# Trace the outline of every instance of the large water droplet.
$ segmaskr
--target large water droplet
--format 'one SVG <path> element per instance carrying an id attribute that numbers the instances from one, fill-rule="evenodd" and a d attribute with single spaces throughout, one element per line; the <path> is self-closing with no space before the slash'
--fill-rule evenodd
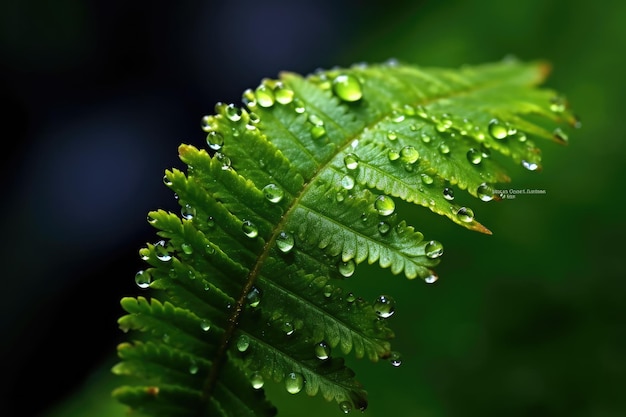
<path id="1" fill-rule="evenodd" d="M 350 175 L 346 174 L 341 180 L 341 183 L 342 187 L 348 190 L 350 190 L 354 188 L 355 182 L 354 178 Z"/>
<path id="2" fill-rule="evenodd" d="M 138 287 L 142 289 L 145 289 L 149 287 L 152 280 L 149 272 L 142 270 L 140 270 L 136 273 L 135 278 L 135 282 Z"/>
<path id="3" fill-rule="evenodd" d="M 270 183 L 265 186 L 262 190 L 267 200 L 273 203 L 277 203 L 281 201 L 284 195 L 284 191 L 278 186 L 276 184 Z"/>
<path id="4" fill-rule="evenodd" d="M 467 153 L 466 155 L 468 160 L 471 164 L 476 165 L 480 164 L 482 160 L 482 153 L 478 150 L 474 148 L 470 148 Z"/>
<path id="5" fill-rule="evenodd" d="M 288 104 L 292 102 L 294 97 L 294 91 L 289 88 L 285 86 L 280 82 L 275 85 L 274 89 L 274 93 L 275 99 L 278 103 L 283 104 Z"/>
<path id="6" fill-rule="evenodd" d="M 477 196 L 478 196 L 480 200 L 487 202 L 487 201 L 491 201 L 493 198 L 493 188 L 489 185 L 487 183 L 483 183 L 478 186 L 477 191 Z"/>
<path id="7" fill-rule="evenodd" d="M 273 91 L 265 84 L 262 84 L 257 87 L 255 91 L 255 95 L 256 101 L 258 105 L 265 108 L 270 107 L 274 104 L 275 99 Z"/>
<path id="8" fill-rule="evenodd" d="M 238 107 L 237 107 L 233 104 L 229 104 L 225 109 L 225 114 L 228 119 L 234 122 L 236 122 L 240 120 L 242 116 L 242 110 Z"/>
<path id="9" fill-rule="evenodd" d="M 182 242 L 184 243 L 181 243 L 181 249 L 185 254 L 190 255 L 193 253 L 193 247 L 190 243 L 186 242 Z"/>
<path id="10" fill-rule="evenodd" d="M 208 145 L 210 149 L 215 150 L 220 150 L 224 144 L 224 138 L 222 134 L 216 131 L 209 131 L 206 138 L 207 145 Z"/>
<path id="11" fill-rule="evenodd" d="M 443 195 L 445 199 L 450 201 L 454 199 L 454 192 L 452 188 L 446 187 L 443 191 Z"/>
<path id="12" fill-rule="evenodd" d="M 470 208 L 465 207 L 461 207 L 457 210 L 456 214 L 457 218 L 463 222 L 469 223 L 473 221 L 474 217 L 474 213 L 473 212 Z"/>
<path id="13" fill-rule="evenodd" d="M 406 146 L 400 150 L 400 158 L 402 162 L 408 164 L 412 164 L 416 162 L 418 160 L 419 156 L 419 152 L 412 146 Z"/>
<path id="14" fill-rule="evenodd" d="M 276 239 L 276 244 L 278 248 L 281 252 L 286 253 L 290 252 L 293 248 L 295 244 L 295 240 L 293 234 L 285 231 L 281 231 Z"/>
<path id="15" fill-rule="evenodd" d="M 434 259 L 440 257 L 443 253 L 443 246 L 440 242 L 435 240 L 432 240 L 426 244 L 425 249 L 425 253 L 428 258 Z"/>
<path id="16" fill-rule="evenodd" d="M 354 260 L 350 259 L 351 260 L 344 261 L 340 261 L 338 264 L 338 270 L 341 275 L 345 277 L 349 277 L 353 275 L 355 271 L 356 267 L 356 264 Z"/>
<path id="17" fill-rule="evenodd" d="M 448 145 L 447 144 L 442 142 L 439 146 L 439 152 L 444 155 L 448 155 L 450 153 L 450 149 Z"/>
<path id="18" fill-rule="evenodd" d="M 499 140 L 504 139 L 508 136 L 508 128 L 497 119 L 492 119 L 488 125 L 488 130 L 490 135 L 494 138 Z"/>
<path id="19" fill-rule="evenodd" d="M 251 386 L 252 384 L 253 389 L 257 390 L 262 388 L 264 385 L 264 379 L 260 372 L 256 372 L 251 375 L 250 380 Z"/>
<path id="20" fill-rule="evenodd" d="M 399 159 L 400 157 L 400 153 L 397 151 L 393 149 L 389 149 L 388 152 L 388 158 L 390 161 L 394 161 Z"/>
<path id="21" fill-rule="evenodd" d="M 395 367 L 399 367 L 402 363 L 402 359 L 400 353 L 396 351 L 392 351 L 389 356 L 388 360 L 391 365 Z"/>
<path id="22" fill-rule="evenodd" d="M 354 170 L 358 168 L 359 163 L 359 159 L 357 155 L 352 153 L 350 153 L 344 156 L 344 163 L 347 169 L 352 170 Z"/>
<path id="23" fill-rule="evenodd" d="M 157 259 L 163 262 L 167 262 L 171 260 L 172 257 L 168 251 L 166 247 L 166 244 L 164 240 L 159 240 L 155 245 L 155 252 Z"/>
<path id="24" fill-rule="evenodd" d="M 375 301 L 373 306 L 376 314 L 380 317 L 385 319 L 390 317 L 394 314 L 395 310 L 395 302 L 391 296 L 385 295 L 380 295 Z"/>
<path id="25" fill-rule="evenodd" d="M 391 197 L 383 195 L 379 195 L 376 199 L 374 203 L 375 208 L 381 216 L 388 216 L 392 214 L 395 210 L 395 203 Z"/>
<path id="26" fill-rule="evenodd" d="M 358 79 L 354 76 L 346 74 L 341 74 L 333 79 L 332 84 L 333 92 L 341 99 L 348 102 L 354 102 L 360 100 L 362 97 L 362 90 L 361 85 Z"/>
<path id="27" fill-rule="evenodd" d="M 430 270 L 431 274 L 424 278 L 424 280 L 427 284 L 431 284 L 436 282 L 439 278 L 437 274 L 435 272 L 431 271 Z"/>
<path id="28" fill-rule="evenodd" d="M 202 330 L 206 332 L 206 331 L 210 330 L 211 326 L 210 321 L 206 319 L 202 319 L 200 323 L 200 326 Z"/>
<path id="29" fill-rule="evenodd" d="M 330 346 L 325 342 L 324 341 L 317 343 L 315 346 L 315 356 L 319 359 L 323 361 L 329 359 L 331 351 L 331 350 Z"/>
<path id="30" fill-rule="evenodd" d="M 303 389 L 305 381 L 303 376 L 299 373 L 295 372 L 290 372 L 292 373 L 287 374 L 285 378 L 285 386 L 287 391 L 291 394 L 297 394 Z"/>
<path id="31" fill-rule="evenodd" d="M 242 224 L 242 230 L 246 236 L 250 238 L 254 238 L 258 236 L 258 230 L 256 226 L 250 221 L 249 220 L 245 220 Z"/>
<path id="32" fill-rule="evenodd" d="M 244 352 L 248 349 L 250 345 L 250 341 L 248 336 L 246 335 L 240 335 L 236 342 L 236 347 L 239 352 Z"/>

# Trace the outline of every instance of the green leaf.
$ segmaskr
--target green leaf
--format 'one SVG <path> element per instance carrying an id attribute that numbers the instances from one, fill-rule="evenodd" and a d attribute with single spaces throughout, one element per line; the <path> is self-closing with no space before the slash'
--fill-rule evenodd
<path id="1" fill-rule="evenodd" d="M 496 184 L 509 181 L 507 162 L 536 172 L 541 166 L 540 140 L 567 143 L 568 129 L 578 124 L 563 96 L 549 89 L 537 87 L 550 72 L 547 63 L 507 61 L 459 69 L 427 68 L 396 63 L 335 68 L 303 76 L 285 71 L 276 79 L 264 79 L 256 89 L 243 92 L 243 105 L 217 103 L 214 114 L 203 118 L 207 149 L 181 143 L 178 153 L 187 170 L 166 170 L 165 183 L 177 196 L 182 212 L 152 211 L 148 216 L 160 239 L 140 251 L 148 266 L 137 275 L 142 288 L 148 286 L 152 299 L 140 296 L 121 300 L 126 314 L 118 320 L 122 330 L 141 334 L 119 346 L 119 362 L 112 371 L 139 381 L 116 389 L 114 396 L 137 411 L 156 416 L 269 416 L 277 412 L 264 396 L 264 383 L 283 383 L 289 392 L 320 396 L 338 403 L 342 411 L 367 408 L 367 393 L 343 360 L 346 354 L 375 361 L 394 356 L 390 345 L 394 335 L 387 322 L 394 309 L 390 296 L 370 303 L 342 288 L 345 279 L 358 280 L 358 264 L 376 264 L 406 278 L 435 282 L 443 244 L 410 226 L 396 211 L 401 200 L 445 217 L 464 228 L 490 234 L 490 230 L 476 219 L 473 208 L 457 204 L 454 195 L 463 192 L 482 203 L 500 199 L 492 193 Z"/>

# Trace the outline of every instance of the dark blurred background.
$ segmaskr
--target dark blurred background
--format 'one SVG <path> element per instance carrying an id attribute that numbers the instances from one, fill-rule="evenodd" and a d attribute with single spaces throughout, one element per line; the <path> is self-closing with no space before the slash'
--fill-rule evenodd
<path id="1" fill-rule="evenodd" d="M 162 183 L 164 169 L 182 166 L 177 157 L 178 143 L 205 144 L 199 121 L 218 101 L 240 103 L 242 92 L 284 69 L 306 74 L 318 68 L 395 59 L 424 66 L 458 66 L 499 60 L 511 54 L 523 60 L 546 59 L 554 66 L 546 85 L 565 93 L 583 123 L 566 147 L 545 143 L 543 172 L 531 173 L 512 165 L 512 187 L 545 189 L 547 194 L 473 206 L 478 218 L 494 232 L 493 236 L 478 235 L 421 210 L 408 211 L 411 222 L 427 236 L 444 242 L 445 254 L 438 269 L 441 279 L 432 287 L 365 266 L 360 269 L 366 297 L 386 292 L 395 296 L 399 308 L 392 322 L 403 361 L 401 367 L 355 361 L 351 364 L 370 393 L 369 416 L 569 416 L 617 417 L 626 415 L 626 290 L 624 176 L 624 117 L 626 46 L 626 3 L 616 1 L 406 1 L 364 2 L 349 0 L 169 2 L 166 6 L 145 2 L 59 0 L 55 2 L 4 0 L 0 5 L 0 86 L 4 151 L 1 172 L 5 182 L 0 218 L 4 238 L 0 330 L 2 337 L 0 407 L 27 416 L 123 416 L 124 409 L 108 400 L 114 383 L 109 371 L 117 343 L 124 339 L 116 324 L 121 296 L 138 294 L 133 274 L 143 267 L 137 251 L 156 236 L 145 220 L 148 210 L 177 208 L 174 197 Z M 318 398 L 306 399 L 267 387 L 283 416 L 338 415 L 337 407 Z"/>

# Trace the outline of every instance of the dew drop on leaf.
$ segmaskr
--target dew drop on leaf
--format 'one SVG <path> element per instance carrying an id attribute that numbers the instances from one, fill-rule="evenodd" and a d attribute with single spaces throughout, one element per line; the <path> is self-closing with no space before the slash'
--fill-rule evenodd
<path id="1" fill-rule="evenodd" d="M 303 376 L 299 373 L 295 372 L 291 372 L 285 376 L 285 386 L 288 393 L 293 394 L 297 394 L 303 389 L 305 381 Z"/>
<path id="2" fill-rule="evenodd" d="M 468 160 L 471 164 L 476 165 L 480 164 L 482 160 L 482 153 L 478 150 L 474 148 L 470 148 L 467 153 L 466 155 Z"/>
<path id="3" fill-rule="evenodd" d="M 488 125 L 488 131 L 490 135 L 494 138 L 499 140 L 504 139 L 508 136 L 508 128 L 497 119 L 492 119 Z"/>
<path id="4" fill-rule="evenodd" d="M 256 390 L 261 389 L 264 385 L 264 379 L 260 372 L 256 372 L 251 375 L 250 380 L 252 387 Z"/>
<path id="5" fill-rule="evenodd" d="M 435 272 L 431 271 L 430 270 L 431 274 L 424 278 L 424 280 L 427 284 L 431 284 L 436 282 L 439 278 L 437 274 Z"/>
<path id="6" fill-rule="evenodd" d="M 381 235 L 385 235 L 388 234 L 391 228 L 390 224 L 384 221 L 382 221 L 378 223 L 378 230 Z"/>
<path id="7" fill-rule="evenodd" d="M 483 183 L 478 186 L 477 191 L 477 196 L 478 196 L 480 200 L 487 202 L 487 201 L 491 201 L 493 198 L 493 190 L 491 186 L 486 183 Z"/>
<path id="8" fill-rule="evenodd" d="M 454 199 L 454 192 L 452 188 L 445 187 L 443 191 L 443 195 L 446 200 L 450 201 Z"/>
<path id="9" fill-rule="evenodd" d="M 242 230 L 246 236 L 250 238 L 254 238 L 258 236 L 258 230 L 256 226 L 250 221 L 249 220 L 245 220 L 242 224 Z"/>
<path id="10" fill-rule="evenodd" d="M 142 270 L 140 270 L 136 273 L 135 278 L 135 282 L 138 287 L 142 289 L 145 289 L 149 287 L 151 282 L 151 276 L 149 272 Z"/>
<path id="11" fill-rule="evenodd" d="M 277 203 L 281 201 L 284 195 L 283 190 L 275 184 L 271 183 L 265 186 L 262 191 L 263 191 L 265 198 L 269 201 L 273 203 Z"/>
<path id="12" fill-rule="evenodd" d="M 392 214 L 395 210 L 395 203 L 391 197 L 383 195 L 379 195 L 376 199 L 374 203 L 375 208 L 381 216 L 388 216 Z"/>
<path id="13" fill-rule="evenodd" d="M 280 82 L 275 85 L 274 90 L 274 94 L 276 102 L 284 105 L 292 102 L 294 97 L 294 91 L 289 88 L 285 86 Z"/>
<path id="14" fill-rule="evenodd" d="M 222 134 L 216 131 L 210 131 L 207 135 L 206 140 L 208 147 L 213 150 L 220 150 L 224 144 L 224 138 Z"/>
<path id="15" fill-rule="evenodd" d="M 294 237 L 292 233 L 284 231 L 281 231 L 276 239 L 276 244 L 278 248 L 281 252 L 286 253 L 290 252 L 293 248 L 295 243 Z"/>
<path id="16" fill-rule="evenodd" d="M 388 158 L 390 161 L 394 161 L 399 159 L 400 158 L 400 154 L 398 151 L 391 149 L 389 149 L 388 154 Z"/>
<path id="17" fill-rule="evenodd" d="M 193 375 L 197 374 L 199 368 L 196 362 L 192 360 L 189 366 L 189 373 Z"/>
<path id="18" fill-rule="evenodd" d="M 435 259 L 439 257 L 443 254 L 443 246 L 440 242 L 435 240 L 430 240 L 425 246 L 425 253 L 427 257 L 431 259 Z"/>
<path id="19" fill-rule="evenodd" d="M 322 341 L 315 345 L 314 352 L 315 350 L 315 355 L 318 359 L 323 361 L 327 360 L 330 356 L 331 348 L 326 342 Z"/>
<path id="20" fill-rule="evenodd" d="M 353 189 L 355 184 L 355 181 L 353 177 L 349 175 L 345 175 L 341 180 L 341 184 L 344 189 L 349 190 Z"/>
<path id="21" fill-rule="evenodd" d="M 432 184 L 434 180 L 433 179 L 430 175 L 426 174 L 421 174 L 421 179 L 423 184 L 427 185 L 431 185 Z"/>
<path id="22" fill-rule="evenodd" d="M 167 250 L 164 240 L 161 240 L 155 244 L 155 252 L 157 259 L 163 262 L 167 262 L 171 260 L 171 256 Z"/>
<path id="23" fill-rule="evenodd" d="M 540 166 L 536 163 L 525 160 L 522 161 L 522 166 L 528 170 L 531 171 L 536 171 L 539 167 Z"/>
<path id="24" fill-rule="evenodd" d="M 444 155 L 448 155 L 450 153 L 450 149 L 448 145 L 444 143 L 441 143 L 438 148 L 440 153 Z"/>
<path id="25" fill-rule="evenodd" d="M 196 210 L 189 204 L 185 204 L 181 209 L 181 216 L 186 219 L 189 220 L 193 219 L 196 213 Z"/>
<path id="26" fill-rule="evenodd" d="M 350 153 L 344 156 L 344 163 L 347 169 L 352 170 L 358 169 L 359 161 L 357 154 Z"/>
<path id="27" fill-rule="evenodd" d="M 394 314 L 395 310 L 395 300 L 391 297 L 387 295 L 380 295 L 375 301 L 373 306 L 376 314 L 380 317 L 385 319 L 390 317 Z"/>
<path id="28" fill-rule="evenodd" d="M 346 74 L 341 74 L 333 79 L 332 84 L 333 91 L 341 100 L 349 102 L 354 102 L 360 100 L 362 97 L 362 88 L 360 83 L 358 79 L 354 76 Z"/>
<path id="29" fill-rule="evenodd" d="M 245 335 L 240 335 L 236 342 L 236 347 L 239 352 L 244 352 L 249 348 L 250 342 L 249 338 Z"/>
<path id="30" fill-rule="evenodd" d="M 354 260 L 350 259 L 351 260 L 344 261 L 340 261 L 338 264 L 338 270 L 341 275 L 347 278 L 348 277 L 352 276 L 354 273 L 356 268 L 356 264 Z"/>
<path id="31" fill-rule="evenodd" d="M 395 351 L 392 351 L 389 356 L 388 360 L 391 365 L 395 367 L 399 367 L 402 363 L 402 359 L 400 353 Z"/>
<path id="32" fill-rule="evenodd" d="M 352 403 L 348 401 L 341 401 L 339 404 L 340 411 L 341 411 L 345 414 L 347 414 L 351 412 L 353 408 Z"/>
<path id="33" fill-rule="evenodd" d="M 257 308 L 260 303 L 261 299 L 261 291 L 256 287 L 252 287 L 246 296 L 246 300 L 249 306 L 253 308 Z"/>
<path id="34" fill-rule="evenodd" d="M 462 207 L 457 210 L 456 214 L 457 218 L 463 222 L 469 223 L 473 221 L 474 217 L 474 215 L 473 211 L 469 208 L 465 207 Z"/>
<path id="35" fill-rule="evenodd" d="M 267 108 L 273 106 L 275 99 L 273 91 L 269 87 L 264 84 L 262 84 L 257 87 L 255 91 L 255 95 L 256 101 L 259 106 Z"/>
<path id="36" fill-rule="evenodd" d="M 202 330 L 206 332 L 206 331 L 210 330 L 211 325 L 209 320 L 205 319 L 202 319 L 200 323 L 200 326 Z"/>
<path id="37" fill-rule="evenodd" d="M 181 245 L 181 249 L 185 254 L 190 255 L 193 253 L 193 247 L 190 243 L 184 242 Z"/>
<path id="38" fill-rule="evenodd" d="M 412 146 L 406 146 L 400 150 L 400 158 L 402 162 L 408 164 L 412 164 L 416 162 L 418 160 L 419 156 L 419 152 Z"/>
<path id="39" fill-rule="evenodd" d="M 228 119 L 234 122 L 241 120 L 242 114 L 242 110 L 234 105 L 235 104 L 229 104 L 225 109 L 225 114 Z"/>

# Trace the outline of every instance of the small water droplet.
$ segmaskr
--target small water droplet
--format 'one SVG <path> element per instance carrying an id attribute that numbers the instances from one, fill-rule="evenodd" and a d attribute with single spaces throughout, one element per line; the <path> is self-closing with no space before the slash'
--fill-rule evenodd
<path id="1" fill-rule="evenodd" d="M 285 386 L 288 393 L 293 394 L 297 394 L 303 389 L 305 381 L 303 376 L 299 373 L 295 372 L 291 372 L 285 376 Z"/>
<path id="2" fill-rule="evenodd" d="M 295 240 L 293 234 L 285 231 L 281 231 L 276 239 L 276 244 L 278 248 L 281 252 L 286 253 L 290 252 L 293 248 L 295 244 Z"/>
<path id="3" fill-rule="evenodd" d="M 375 301 L 373 306 L 376 314 L 381 318 L 385 319 L 390 317 L 394 314 L 395 310 L 395 300 L 391 297 L 387 295 L 380 295 Z"/>
<path id="4" fill-rule="evenodd" d="M 247 220 L 245 220 L 242 224 L 242 230 L 244 234 L 250 238 L 254 238 L 258 236 L 258 230 L 256 226 L 251 221 Z"/>
<path id="5" fill-rule="evenodd" d="M 422 133 L 421 136 L 420 136 L 423 143 L 429 143 L 431 142 L 431 138 L 428 134 L 424 133 Z"/>
<path id="6" fill-rule="evenodd" d="M 395 203 L 391 197 L 383 195 L 379 195 L 376 199 L 374 203 L 375 208 L 381 216 L 388 216 L 392 214 L 395 210 Z"/>
<path id="7" fill-rule="evenodd" d="M 392 351 L 389 356 L 388 360 L 391 365 L 395 367 L 399 367 L 402 363 L 402 359 L 400 353 L 395 351 Z"/>
<path id="8" fill-rule="evenodd" d="M 136 273 L 135 278 L 135 282 L 138 287 L 142 289 L 145 289 L 149 287 L 152 280 L 149 272 L 142 270 L 140 270 Z"/>
<path id="9" fill-rule="evenodd" d="M 242 109 L 238 107 L 233 104 L 229 104 L 225 109 L 225 114 L 228 119 L 234 122 L 241 120 L 242 114 Z"/>
<path id="10" fill-rule="evenodd" d="M 442 142 L 439 146 L 439 152 L 444 155 L 448 155 L 450 153 L 450 149 L 448 145 L 447 144 Z"/>
<path id="11" fill-rule="evenodd" d="M 488 130 L 490 135 L 494 138 L 499 140 L 504 139 L 508 136 L 508 128 L 497 119 L 492 119 L 488 125 Z"/>
<path id="12" fill-rule="evenodd" d="M 378 230 L 381 235 L 385 235 L 389 232 L 391 228 L 390 224 L 384 221 L 382 221 L 378 223 Z"/>
<path id="13" fill-rule="evenodd" d="M 273 91 L 265 84 L 260 84 L 255 90 L 255 95 L 256 101 L 259 106 L 267 108 L 273 106 L 275 99 Z"/>
<path id="14" fill-rule="evenodd" d="M 246 300 L 249 306 L 253 308 L 257 308 L 260 303 L 261 299 L 261 291 L 256 287 L 252 287 L 246 296 Z"/>
<path id="15" fill-rule="evenodd" d="M 482 153 L 478 150 L 474 148 L 470 148 L 467 153 L 466 155 L 468 160 L 471 164 L 476 165 L 480 164 L 482 160 Z"/>
<path id="16" fill-rule="evenodd" d="M 387 132 L 387 138 L 392 141 L 397 139 L 397 135 L 396 131 L 390 130 L 392 131 Z"/>
<path id="17" fill-rule="evenodd" d="M 253 389 L 257 390 L 261 389 L 264 385 L 264 379 L 260 372 L 256 372 L 251 375 L 250 380 Z"/>
<path id="18" fill-rule="evenodd" d="M 421 174 L 421 179 L 423 184 L 428 185 L 429 185 L 433 184 L 434 180 L 433 179 L 430 175 L 426 174 Z"/>
<path id="19" fill-rule="evenodd" d="M 341 401 L 339 404 L 339 409 L 345 414 L 347 414 L 351 412 L 353 408 L 353 406 L 351 402 L 347 401 Z"/>
<path id="20" fill-rule="evenodd" d="M 439 258 L 443 253 L 443 246 L 440 242 L 435 240 L 431 240 L 426 244 L 425 249 L 425 253 L 428 258 L 433 259 Z"/>
<path id="21" fill-rule="evenodd" d="M 229 170 L 231 167 L 231 161 L 229 157 L 225 155 L 220 152 L 216 152 L 214 157 L 221 163 L 221 166 L 222 170 Z"/>
<path id="22" fill-rule="evenodd" d="M 461 207 L 457 210 L 456 214 L 457 218 L 463 222 L 469 223 L 473 221 L 474 217 L 474 213 L 473 212 L 470 208 L 465 207 Z"/>
<path id="23" fill-rule="evenodd" d="M 159 240 L 155 245 L 155 252 L 157 259 L 158 259 L 163 262 L 167 262 L 171 260 L 171 256 L 168 251 L 166 247 L 166 244 L 164 240 Z"/>
<path id="24" fill-rule="evenodd" d="M 184 219 L 191 220 L 195 216 L 196 212 L 195 208 L 194 208 L 189 204 L 185 204 L 181 209 L 181 215 Z"/>
<path id="25" fill-rule="evenodd" d="M 417 105 L 415 114 L 424 119 L 428 119 L 429 117 L 429 116 L 424 106 L 420 105 Z"/>
<path id="26" fill-rule="evenodd" d="M 206 319 L 202 319 L 200 323 L 200 326 L 202 330 L 206 332 L 206 331 L 210 330 L 211 326 L 210 321 Z"/>
<path id="27" fill-rule="evenodd" d="M 439 278 L 437 274 L 430 270 L 431 274 L 424 278 L 424 281 L 428 284 L 432 284 L 436 282 Z"/>
<path id="28" fill-rule="evenodd" d="M 300 99 L 294 98 L 293 102 L 294 106 L 294 109 L 296 113 L 301 114 L 305 112 L 306 110 L 304 104 Z"/>
<path id="29" fill-rule="evenodd" d="M 322 341 L 315 345 L 314 352 L 315 350 L 315 355 L 318 359 L 324 361 L 330 358 L 331 349 L 330 347 L 326 342 Z"/>
<path id="30" fill-rule="evenodd" d="M 354 188 L 355 182 L 354 178 L 351 176 L 347 174 L 343 177 L 342 176 L 341 183 L 342 187 L 346 189 L 346 190 L 350 190 Z"/>
<path id="31" fill-rule="evenodd" d="M 239 352 L 244 352 L 248 349 L 250 345 L 250 341 L 248 336 L 246 335 L 240 335 L 236 342 L 236 347 Z"/>
<path id="32" fill-rule="evenodd" d="M 207 146 L 208 145 L 210 149 L 215 150 L 220 150 L 224 144 L 224 138 L 222 134 L 216 131 L 209 131 L 206 137 Z"/>
<path id="33" fill-rule="evenodd" d="M 557 113 L 561 113 L 565 111 L 566 107 L 566 101 L 564 97 L 559 95 L 555 96 L 550 99 L 550 110 L 553 112 Z"/>
<path id="34" fill-rule="evenodd" d="M 388 152 L 388 158 L 390 161 L 394 161 L 399 159 L 400 157 L 400 153 L 397 151 L 393 149 L 389 149 Z"/>
<path id="35" fill-rule="evenodd" d="M 279 103 L 284 105 L 292 102 L 294 97 L 294 91 L 287 87 L 281 82 L 278 82 L 274 88 L 274 92 L 275 100 Z"/>
<path id="36" fill-rule="evenodd" d="M 284 191 L 278 186 L 276 184 L 270 183 L 265 186 L 262 190 L 267 200 L 273 203 L 277 203 L 281 201 L 284 195 Z"/>
<path id="37" fill-rule="evenodd" d="M 333 91 L 341 100 L 349 102 L 354 102 L 360 100 L 362 97 L 362 90 L 361 85 L 358 79 L 354 76 L 347 74 L 341 74 L 333 79 L 332 84 Z"/>
<path id="38" fill-rule="evenodd" d="M 491 201 L 493 198 L 493 192 L 494 194 L 492 187 L 486 183 L 483 183 L 478 186 L 477 191 L 477 196 L 478 196 L 480 200 L 487 202 L 487 201 Z"/>
<path id="39" fill-rule="evenodd" d="M 189 368 L 189 373 L 193 375 L 197 374 L 199 368 L 197 364 L 193 359 L 190 363 Z"/>
<path id="40" fill-rule="evenodd" d="M 443 191 L 443 195 L 446 200 L 450 201 L 454 200 L 454 192 L 452 188 L 446 187 Z"/>
<path id="41" fill-rule="evenodd" d="M 558 127 L 554 129 L 553 134 L 556 139 L 562 142 L 566 142 L 570 139 L 569 138 L 567 134 L 562 128 Z"/>
<path id="42" fill-rule="evenodd" d="M 539 165 L 537 163 L 525 160 L 522 161 L 522 166 L 528 170 L 531 171 L 536 171 L 539 167 Z"/>
<path id="43" fill-rule="evenodd" d="M 344 156 L 344 163 L 347 169 L 352 170 L 354 170 L 358 168 L 359 163 L 359 159 L 357 155 L 352 153 L 350 153 Z"/>
<path id="44" fill-rule="evenodd" d="M 186 242 L 183 242 L 181 245 L 181 249 L 185 254 L 190 255 L 193 253 L 193 247 L 190 243 Z"/>
<path id="45" fill-rule="evenodd" d="M 338 266 L 338 270 L 341 275 L 347 278 L 348 277 L 352 276 L 354 273 L 356 268 L 356 264 L 354 260 L 350 259 L 351 260 L 343 261 L 339 261 Z"/>
<path id="46" fill-rule="evenodd" d="M 400 154 L 400 158 L 403 163 L 408 164 L 412 164 L 416 162 L 418 160 L 419 156 L 419 152 L 412 146 L 406 146 L 401 149 Z"/>
<path id="47" fill-rule="evenodd" d="M 323 293 L 326 298 L 330 298 L 331 297 L 334 290 L 334 287 L 330 284 L 326 284 L 323 289 Z"/>

